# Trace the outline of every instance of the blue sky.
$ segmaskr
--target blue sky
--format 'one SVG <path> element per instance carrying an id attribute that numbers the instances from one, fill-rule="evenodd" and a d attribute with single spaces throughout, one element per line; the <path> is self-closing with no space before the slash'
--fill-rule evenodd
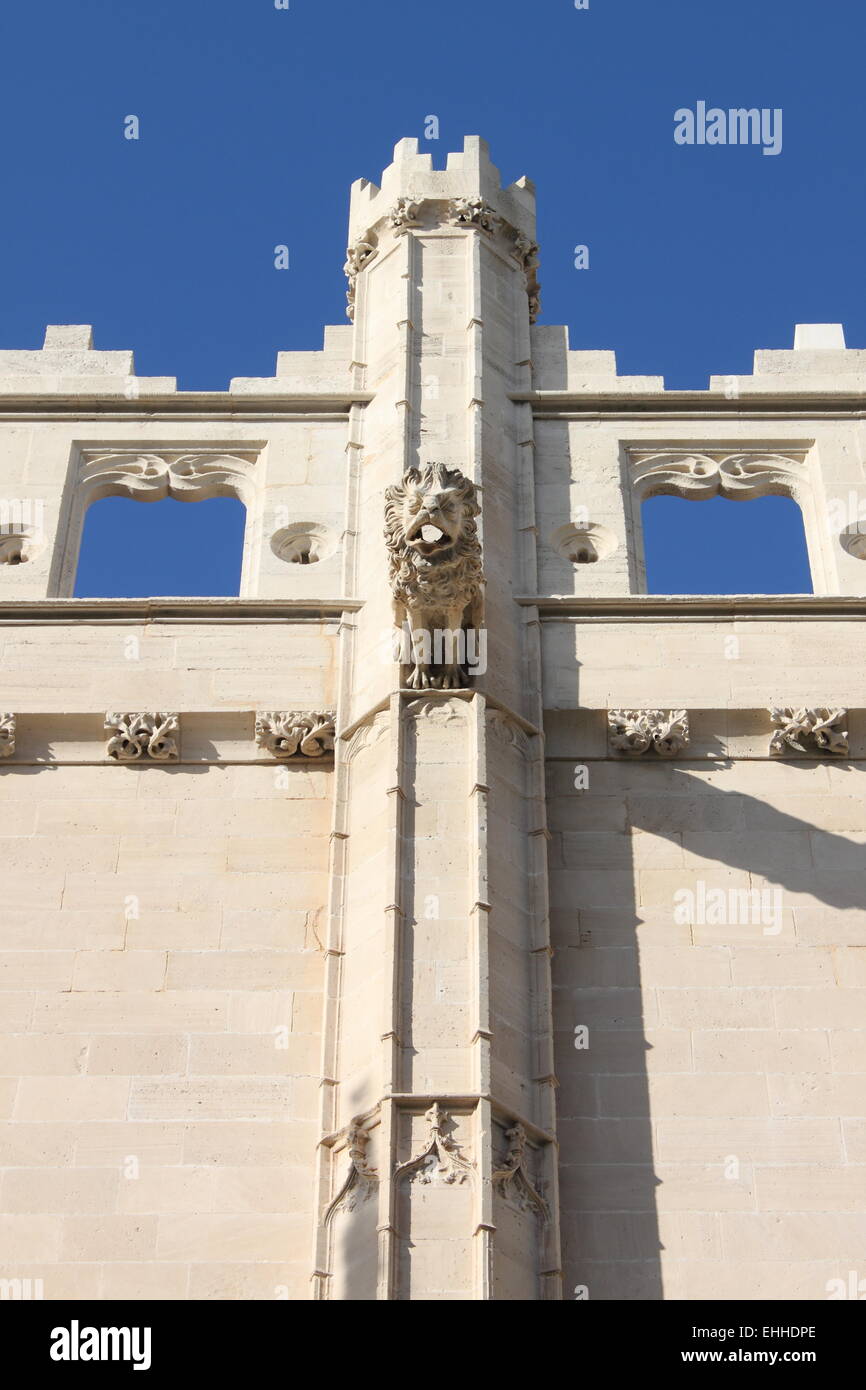
<path id="1" fill-rule="evenodd" d="M 0 20 L 0 98 L 5 206 L 0 228 L 0 347 L 39 347 L 46 322 L 90 322 L 99 348 L 134 348 L 139 374 L 177 375 L 181 389 L 225 389 L 231 376 L 271 375 L 280 348 L 318 348 L 324 322 L 344 323 L 344 248 L 349 183 L 361 175 L 377 180 L 398 137 L 422 134 L 429 113 L 440 118 L 440 139 L 427 144 L 437 163 L 470 132 L 485 135 L 506 181 L 527 173 L 538 185 L 543 322 L 569 324 L 573 348 L 615 348 L 621 372 L 663 374 L 669 387 L 705 388 L 710 373 L 748 373 L 755 347 L 791 347 L 795 322 L 844 322 L 849 346 L 866 346 L 862 247 L 866 214 L 862 64 L 866 24 L 862 7 L 825 0 L 730 0 L 719 6 L 688 0 L 595 0 L 582 12 L 569 0 L 438 0 L 435 4 L 294 0 L 282 11 L 270 0 L 44 0 L 4 8 Z M 673 112 L 700 100 L 712 105 L 784 109 L 784 145 L 779 157 L 765 157 L 758 148 L 676 146 Z M 141 119 L 140 140 L 123 139 L 123 120 L 130 113 Z M 290 246 L 291 270 L 274 270 L 273 247 Z M 576 244 L 590 246 L 590 270 L 573 269 Z"/>

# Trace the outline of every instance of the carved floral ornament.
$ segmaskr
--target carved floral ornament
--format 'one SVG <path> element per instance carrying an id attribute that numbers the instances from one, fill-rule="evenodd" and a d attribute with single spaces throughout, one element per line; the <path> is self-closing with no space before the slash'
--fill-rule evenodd
<path id="1" fill-rule="evenodd" d="M 257 744 L 278 759 L 286 759 L 298 754 L 311 758 L 319 757 L 334 750 L 335 736 L 335 714 L 331 712 L 291 712 L 263 712 L 257 716 L 255 729 Z"/>
<path id="2" fill-rule="evenodd" d="M 772 757 L 784 756 L 789 749 L 806 754 L 820 753 L 829 755 L 846 756 L 849 751 L 848 731 L 843 727 L 847 720 L 848 713 L 847 709 L 825 707 L 808 709 L 774 707 L 768 712 L 777 728 L 770 741 L 769 752 Z"/>
<path id="3" fill-rule="evenodd" d="M 111 734 L 105 751 L 109 758 L 118 763 L 177 761 L 179 755 L 180 715 L 175 712 L 136 713 L 116 713 L 105 714 L 104 728 Z M 291 711 L 260 713 L 256 719 L 256 739 L 258 746 L 267 750 L 274 758 L 282 760 L 294 757 L 318 758 L 334 749 L 335 717 L 333 713 Z M 14 715 L 0 716 L 0 757 L 14 751 Z M 4 748 L 4 727 L 9 722 Z"/>
<path id="4" fill-rule="evenodd" d="M 106 713 L 104 727 L 111 734 L 106 747 L 106 755 L 113 760 L 122 763 L 155 761 L 164 762 L 177 760 L 179 755 L 177 739 L 173 736 L 179 733 L 179 716 L 175 713 Z"/>
<path id="5" fill-rule="evenodd" d="M 665 710 L 649 709 L 645 710 L 608 710 L 609 743 L 612 750 L 630 756 L 641 756 L 652 749 L 662 758 L 674 758 L 689 745 L 689 720 L 687 710 Z"/>
<path id="6" fill-rule="evenodd" d="M 782 454 L 760 450 L 733 452 L 723 450 L 697 451 L 687 448 L 658 451 L 629 448 L 632 483 L 641 500 L 653 495 L 672 494 L 700 500 L 719 495 L 734 498 L 775 494 L 799 497 L 807 481 L 805 452 Z"/>
<path id="7" fill-rule="evenodd" d="M 451 1122 L 449 1117 L 436 1101 L 425 1116 L 428 1132 L 427 1142 L 420 1152 L 412 1158 L 397 1165 L 395 1175 L 398 1179 L 404 1177 L 423 1185 L 444 1185 L 461 1184 L 475 1173 L 474 1164 L 462 1155 L 456 1142 L 446 1132 Z"/>
<path id="8" fill-rule="evenodd" d="M 539 248 L 535 242 L 509 223 L 485 200 L 479 196 L 457 197 L 444 204 L 436 200 L 417 197 L 410 194 L 399 198 L 387 213 L 386 223 L 397 236 L 418 228 L 426 211 L 433 209 L 439 224 L 474 229 L 493 237 L 503 235 L 508 244 L 510 254 L 517 262 L 524 274 L 530 310 L 530 322 L 534 323 L 540 312 L 540 288 L 537 275 Z M 347 248 L 344 270 L 348 280 L 346 315 L 354 321 L 358 276 L 379 253 L 378 239 L 372 227 Z"/>

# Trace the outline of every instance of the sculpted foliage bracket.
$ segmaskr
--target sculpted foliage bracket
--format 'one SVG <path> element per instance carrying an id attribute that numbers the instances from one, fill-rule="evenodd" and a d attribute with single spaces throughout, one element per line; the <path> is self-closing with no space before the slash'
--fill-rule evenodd
<path id="1" fill-rule="evenodd" d="M 781 757 L 790 748 L 801 753 L 817 752 L 830 755 L 845 756 L 849 753 L 848 731 L 841 726 L 847 721 L 848 710 L 839 708 L 792 708 L 772 707 L 769 712 L 777 730 L 771 738 L 769 749 L 770 756 Z"/>
<path id="2" fill-rule="evenodd" d="M 662 758 L 674 758 L 689 745 L 689 723 L 687 710 L 609 710 L 608 717 L 610 747 L 613 751 L 634 757 L 643 755 L 652 748 Z"/>
<path id="3" fill-rule="evenodd" d="M 255 729 L 257 744 L 277 758 L 286 759 L 298 754 L 311 758 L 321 757 L 327 752 L 333 752 L 335 743 L 335 714 L 331 712 L 263 712 L 257 716 Z"/>
<path id="4" fill-rule="evenodd" d="M 175 713 L 106 713 L 104 727 L 113 734 L 107 743 L 106 754 L 112 760 L 125 763 L 150 760 L 164 762 L 177 760 L 179 754 L 177 740 L 172 736 L 179 732 L 179 716 Z"/>

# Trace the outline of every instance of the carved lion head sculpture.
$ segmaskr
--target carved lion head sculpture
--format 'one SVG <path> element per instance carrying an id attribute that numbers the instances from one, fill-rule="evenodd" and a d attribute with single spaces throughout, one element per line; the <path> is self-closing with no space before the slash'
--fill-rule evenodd
<path id="1" fill-rule="evenodd" d="M 475 486 L 462 472 L 440 463 L 428 463 L 422 467 L 408 469 L 401 482 L 387 488 L 385 494 L 385 537 L 388 549 L 390 577 L 395 598 L 409 607 L 432 604 L 469 604 L 479 595 L 481 584 L 481 552 L 475 520 L 480 511 Z"/>

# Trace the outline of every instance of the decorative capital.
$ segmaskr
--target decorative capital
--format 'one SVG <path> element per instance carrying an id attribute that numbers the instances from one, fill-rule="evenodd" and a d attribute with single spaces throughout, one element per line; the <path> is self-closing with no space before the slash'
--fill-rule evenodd
<path id="1" fill-rule="evenodd" d="M 782 757 L 789 747 L 801 753 L 819 753 L 846 757 L 849 751 L 848 730 L 842 727 L 847 721 L 847 709 L 817 708 L 801 709 L 774 707 L 768 710 L 777 730 L 772 736 L 769 747 L 770 756 Z"/>
<path id="2" fill-rule="evenodd" d="M 335 712 L 304 712 L 292 711 L 287 712 L 263 712 L 257 716 L 255 729 L 257 744 L 277 758 L 284 759 L 300 754 L 312 758 L 319 757 L 335 748 Z"/>
<path id="3" fill-rule="evenodd" d="M 631 756 L 641 756 L 652 748 L 662 758 L 674 758 L 689 745 L 689 723 L 687 710 L 609 710 L 608 715 L 610 749 Z"/>
<path id="4" fill-rule="evenodd" d="M 9 757 L 15 752 L 16 718 L 14 713 L 0 713 L 0 757 Z"/>
<path id="5" fill-rule="evenodd" d="M 107 744 L 106 752 L 108 757 L 118 762 L 146 761 L 151 760 L 161 762 L 177 760 L 179 755 L 177 741 L 172 735 L 179 733 L 179 716 L 175 713 L 158 712 L 154 713 L 106 713 L 104 726 L 112 735 Z"/>

